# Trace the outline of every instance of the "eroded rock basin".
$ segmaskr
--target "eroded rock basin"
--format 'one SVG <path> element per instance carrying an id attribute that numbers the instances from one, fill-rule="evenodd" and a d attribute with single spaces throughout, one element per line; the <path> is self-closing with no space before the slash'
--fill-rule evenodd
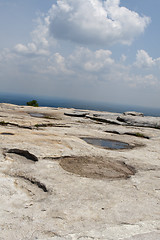
<path id="1" fill-rule="evenodd" d="M 30 116 L 40 118 L 44 118 L 46 115 L 42 113 L 30 113 L 29 112 Z"/>
<path id="2" fill-rule="evenodd" d="M 119 149 L 127 149 L 132 147 L 127 143 L 119 141 L 107 139 L 93 138 L 80 138 L 85 141 L 89 144 L 95 145 L 96 146 L 105 148 L 110 149 L 114 149 L 118 150 Z"/>
<path id="3" fill-rule="evenodd" d="M 70 157 L 66 158 L 62 158 L 60 161 L 60 165 L 63 169 L 67 171 L 78 175 L 82 177 L 92 178 L 99 179 L 105 179 L 103 178 L 110 179 L 126 179 L 135 174 L 137 172 L 136 171 L 133 167 L 126 164 L 122 161 L 115 161 L 102 157 Z"/>

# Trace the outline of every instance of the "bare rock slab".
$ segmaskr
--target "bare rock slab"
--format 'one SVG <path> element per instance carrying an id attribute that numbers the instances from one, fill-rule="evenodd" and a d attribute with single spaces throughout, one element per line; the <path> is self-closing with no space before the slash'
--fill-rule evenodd
<path id="1" fill-rule="evenodd" d="M 134 116 L 142 116 L 143 118 L 144 114 L 140 112 L 130 111 L 129 111 L 127 112 L 122 113 L 125 115 Z"/>
<path id="2" fill-rule="evenodd" d="M 118 116 L 117 119 L 119 121 L 131 126 L 146 127 L 154 128 L 159 129 L 160 129 L 160 117 L 151 117 L 147 116 L 143 117 L 139 116 L 130 116 L 120 115 L 122 116 Z"/>
<path id="3" fill-rule="evenodd" d="M 115 113 L 44 107 L 35 108 L 28 106 L 19 106 L 8 104 L 0 104 L 0 138 L 1 142 L 0 151 L 0 239 L 5 240 L 35 240 L 118 240 L 146 240 L 151 239 L 160 240 L 160 141 L 160 130 L 154 126 L 159 123 L 159 118 L 128 115 Z M 122 143 L 128 148 L 120 148 L 101 146 L 86 141 L 84 139 L 101 140 Z"/>

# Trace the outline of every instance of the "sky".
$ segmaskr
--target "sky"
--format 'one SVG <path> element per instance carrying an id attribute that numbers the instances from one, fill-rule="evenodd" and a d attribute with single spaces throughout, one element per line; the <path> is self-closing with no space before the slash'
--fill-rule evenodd
<path id="1" fill-rule="evenodd" d="M 88 101 L 154 107 L 159 108 L 160 106 L 160 34 L 159 27 L 160 17 L 159 13 L 160 5 L 160 0 L 46 0 L 0 0 L 0 75 L 1 93 L 28 94 L 35 96 L 39 96 Z"/>

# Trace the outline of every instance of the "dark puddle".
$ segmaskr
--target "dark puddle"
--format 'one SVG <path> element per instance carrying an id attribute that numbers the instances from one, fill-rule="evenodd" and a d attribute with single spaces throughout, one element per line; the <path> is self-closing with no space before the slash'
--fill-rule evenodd
<path id="1" fill-rule="evenodd" d="M 106 139 L 90 138 L 80 138 L 90 144 L 101 147 L 111 149 L 117 149 L 115 150 L 122 149 L 127 149 L 132 147 L 127 143 L 122 142 L 113 140 Z"/>

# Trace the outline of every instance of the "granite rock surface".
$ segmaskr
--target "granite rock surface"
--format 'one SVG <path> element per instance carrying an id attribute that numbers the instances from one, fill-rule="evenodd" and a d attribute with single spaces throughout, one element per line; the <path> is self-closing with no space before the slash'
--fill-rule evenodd
<path id="1" fill-rule="evenodd" d="M 159 118 L 126 115 L 117 113 L 101 112 L 59 108 L 19 106 L 8 104 L 0 104 L 0 137 L 1 141 L 0 152 L 0 240 L 32 240 L 36 239 L 43 240 L 114 240 L 160 240 L 160 130 L 144 123 L 159 124 Z M 103 147 L 87 143 L 84 138 L 107 140 L 120 144 L 122 142 L 128 144 L 126 148 Z M 134 123 L 141 122 L 140 126 Z"/>

